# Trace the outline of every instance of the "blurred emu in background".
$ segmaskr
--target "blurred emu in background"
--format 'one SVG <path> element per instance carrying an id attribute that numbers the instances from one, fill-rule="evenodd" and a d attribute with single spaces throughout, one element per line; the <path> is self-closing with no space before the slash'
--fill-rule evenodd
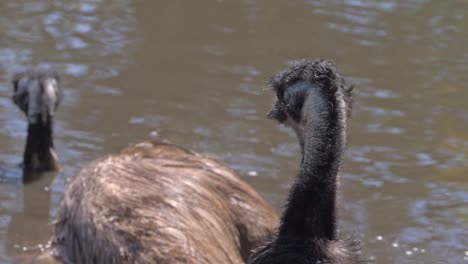
<path id="1" fill-rule="evenodd" d="M 15 74 L 12 81 L 14 89 L 13 101 L 24 113 L 27 119 L 28 125 L 27 140 L 23 159 L 24 181 L 32 180 L 27 178 L 37 173 L 53 171 L 58 171 L 60 168 L 54 148 L 53 139 L 53 122 L 54 114 L 62 98 L 62 92 L 58 75 L 52 72 L 41 70 L 29 70 Z"/>

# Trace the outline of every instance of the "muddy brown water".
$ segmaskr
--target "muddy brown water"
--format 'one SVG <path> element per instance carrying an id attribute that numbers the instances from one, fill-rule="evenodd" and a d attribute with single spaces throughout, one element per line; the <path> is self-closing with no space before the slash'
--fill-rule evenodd
<path id="1" fill-rule="evenodd" d="M 352 234 L 363 241 L 364 253 L 376 263 L 468 263 L 468 87 L 468 1 L 338 0 L 259 1 L 251 0 L 157 1 L 99 0 L 75 1 L 23 0 L 0 3 L 0 204 L 0 263 L 14 263 L 13 258 L 46 242 L 50 231 L 50 225 L 67 178 L 92 159 L 120 149 L 128 144 L 144 138 L 153 130 L 174 142 L 199 151 L 213 153 L 224 159 L 269 200 L 280 211 L 297 167 L 299 156 L 296 140 L 290 131 L 264 118 L 271 105 L 273 94 L 266 90 L 266 81 L 291 59 L 325 57 L 334 59 L 349 82 L 355 84 L 357 101 L 350 128 L 349 147 L 341 180 L 340 221 L 343 233 Z M 65 98 L 56 116 L 55 142 L 63 170 L 57 175 L 46 175 L 38 181 L 23 186 L 19 167 L 26 134 L 26 120 L 12 103 L 9 79 L 12 73 L 25 67 L 38 64 L 60 70 L 64 80 Z"/>

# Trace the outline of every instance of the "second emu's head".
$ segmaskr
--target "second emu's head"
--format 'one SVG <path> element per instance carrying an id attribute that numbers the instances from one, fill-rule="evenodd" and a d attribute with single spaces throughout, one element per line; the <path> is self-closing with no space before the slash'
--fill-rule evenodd
<path id="1" fill-rule="evenodd" d="M 31 70 L 15 74 L 12 81 L 14 90 L 13 101 L 22 111 L 26 116 L 28 124 L 28 132 L 26 145 L 23 160 L 23 167 L 26 172 L 42 172 L 59 170 L 59 164 L 54 150 L 53 139 L 53 120 L 55 112 L 62 98 L 62 93 L 59 78 L 57 74 L 51 72 Z"/>

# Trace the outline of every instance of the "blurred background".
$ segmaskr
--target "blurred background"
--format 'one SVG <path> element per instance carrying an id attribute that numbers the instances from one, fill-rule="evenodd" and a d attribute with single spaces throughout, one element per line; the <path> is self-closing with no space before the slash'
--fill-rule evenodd
<path id="1" fill-rule="evenodd" d="M 365 254 L 376 263 L 468 263 L 468 103 L 468 1 L 407 0 L 269 0 L 134 1 L 124 0 L 23 0 L 0 1 L 0 263 L 13 263 L 13 258 L 46 243 L 50 233 L 50 225 L 67 178 L 89 161 L 145 138 L 153 130 L 173 142 L 199 151 L 212 153 L 224 159 L 281 211 L 289 187 L 299 163 L 299 148 L 292 132 L 264 118 L 275 96 L 266 88 L 266 81 L 286 66 L 288 60 L 306 58 L 333 58 L 349 83 L 355 85 L 356 104 L 350 125 L 349 146 L 341 180 L 340 219 L 341 230 L 362 240 Z M 58 175 L 47 175 L 34 183 L 23 185 L 19 166 L 26 138 L 26 119 L 10 100 L 12 92 L 10 78 L 15 71 L 38 65 L 57 69 L 62 75 L 66 96 L 56 116 L 55 144 L 63 169 Z"/>

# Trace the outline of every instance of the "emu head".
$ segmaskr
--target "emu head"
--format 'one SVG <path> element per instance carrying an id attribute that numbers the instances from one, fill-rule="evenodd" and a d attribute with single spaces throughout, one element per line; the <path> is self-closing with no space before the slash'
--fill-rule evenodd
<path id="1" fill-rule="evenodd" d="M 319 120 L 325 118 L 327 114 L 337 110 L 343 113 L 345 119 L 351 114 L 352 100 L 352 87 L 346 86 L 343 79 L 336 69 L 334 63 L 328 60 L 305 60 L 292 62 L 289 68 L 276 76 L 270 81 L 270 85 L 276 93 L 277 100 L 274 105 L 273 109 L 268 113 L 267 117 L 276 120 L 281 123 L 292 128 L 296 133 L 301 141 L 306 124 L 312 124 L 316 127 L 320 127 Z"/>
<path id="2" fill-rule="evenodd" d="M 60 81 L 58 75 L 54 73 L 38 71 L 28 71 L 16 74 L 13 78 L 13 84 L 14 90 L 13 101 L 25 114 L 30 125 L 35 124 L 46 124 L 51 120 L 62 98 L 62 93 L 60 85 Z"/>

